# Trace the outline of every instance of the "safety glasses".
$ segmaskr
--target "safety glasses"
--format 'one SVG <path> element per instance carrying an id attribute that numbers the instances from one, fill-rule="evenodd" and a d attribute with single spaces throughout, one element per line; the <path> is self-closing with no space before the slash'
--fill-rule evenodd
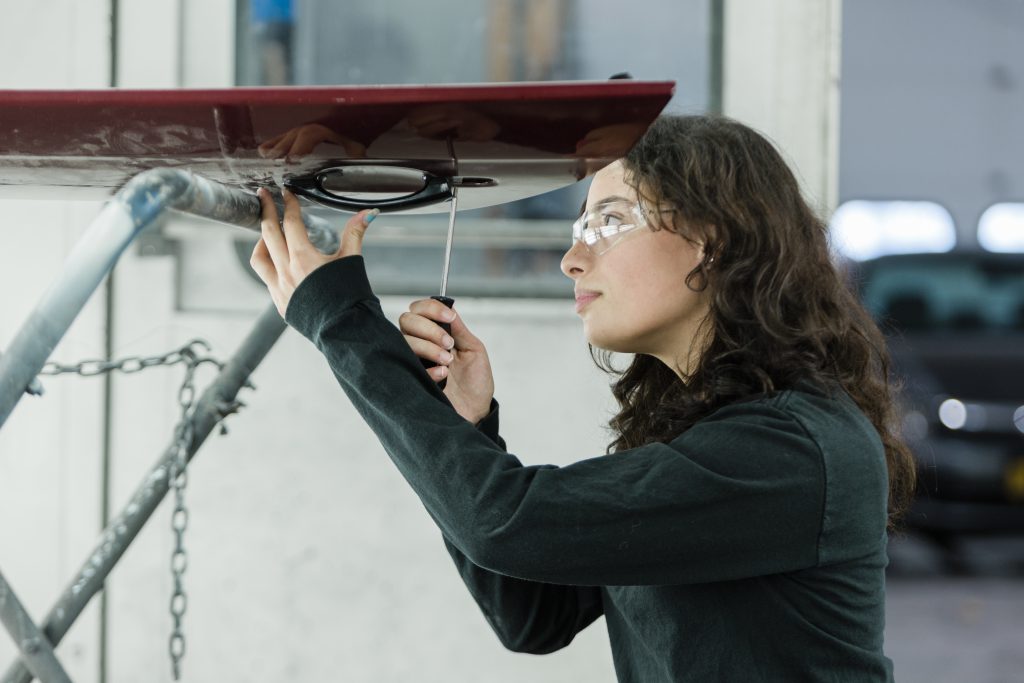
<path id="1" fill-rule="evenodd" d="M 602 255 L 622 240 L 625 235 L 639 228 L 650 226 L 647 213 L 638 203 L 625 201 L 613 201 L 600 204 L 584 214 L 574 222 L 572 236 L 574 242 L 582 242 L 593 255 Z M 674 209 L 656 209 L 653 213 L 670 213 Z"/>

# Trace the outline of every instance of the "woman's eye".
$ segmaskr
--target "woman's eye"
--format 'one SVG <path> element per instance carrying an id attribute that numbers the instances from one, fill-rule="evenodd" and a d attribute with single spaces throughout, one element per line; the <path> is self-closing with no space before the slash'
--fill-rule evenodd
<path id="1" fill-rule="evenodd" d="M 620 214 L 610 213 L 601 213 L 601 224 L 604 226 L 616 226 L 622 224 L 622 217 Z"/>

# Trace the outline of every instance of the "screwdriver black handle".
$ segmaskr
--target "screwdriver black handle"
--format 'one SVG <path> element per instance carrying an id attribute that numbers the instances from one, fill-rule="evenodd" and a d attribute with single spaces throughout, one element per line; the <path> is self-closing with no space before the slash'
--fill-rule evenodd
<path id="1" fill-rule="evenodd" d="M 434 295 L 429 298 L 440 301 L 449 308 L 453 308 L 455 301 L 453 298 L 439 295 Z M 420 359 L 425 369 L 429 369 L 437 365 L 433 362 L 426 359 Z M 443 322 L 439 324 L 447 334 L 451 335 L 451 324 Z M 447 377 L 446 377 L 437 382 L 437 386 L 442 390 L 446 387 Z"/>

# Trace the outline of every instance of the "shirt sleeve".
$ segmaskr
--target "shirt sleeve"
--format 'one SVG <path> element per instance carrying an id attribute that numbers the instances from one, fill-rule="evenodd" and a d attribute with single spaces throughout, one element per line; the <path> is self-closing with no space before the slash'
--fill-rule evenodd
<path id="1" fill-rule="evenodd" d="M 423 368 L 397 328 L 385 318 L 368 282 L 361 255 L 334 260 L 309 275 L 294 292 L 285 318 L 319 347 L 346 394 L 448 539 L 476 566 L 524 580 L 579 586 L 680 584 L 728 580 L 802 569 L 817 565 L 824 498 L 824 472 L 820 451 L 796 419 L 762 400 L 729 405 L 698 423 L 670 443 L 653 443 L 613 454 L 586 459 L 564 467 L 524 464 L 459 416 Z"/>
<path id="2" fill-rule="evenodd" d="M 444 542 L 464 583 L 489 624 L 505 647 L 516 652 L 536 654 L 548 654 L 569 645 L 577 634 L 592 623 L 604 613 L 600 588 L 588 586 L 570 586 L 530 581 L 507 576 L 477 566 L 448 539 L 444 537 Z M 506 446 L 498 433 L 498 402 L 493 398 L 489 413 L 475 426 L 504 451 Z"/>

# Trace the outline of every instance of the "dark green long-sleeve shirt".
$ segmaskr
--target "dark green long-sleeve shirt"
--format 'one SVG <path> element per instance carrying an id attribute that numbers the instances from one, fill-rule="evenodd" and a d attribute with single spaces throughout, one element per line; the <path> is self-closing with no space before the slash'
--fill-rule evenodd
<path id="1" fill-rule="evenodd" d="M 685 681 L 858 682 L 892 681 L 892 663 L 883 653 L 887 478 L 883 447 L 873 426 L 845 394 L 787 391 L 721 408 L 673 440 L 584 460 L 568 466 L 524 466 L 497 435 L 497 405 L 476 427 L 458 415 L 381 309 L 367 279 L 361 255 L 330 262 L 307 277 L 296 290 L 287 310 L 287 321 L 319 347 L 344 390 L 440 528 L 462 578 L 504 646 L 520 652 L 545 653 L 559 649 L 601 615 L 605 616 L 619 681 L 653 683 Z"/>

